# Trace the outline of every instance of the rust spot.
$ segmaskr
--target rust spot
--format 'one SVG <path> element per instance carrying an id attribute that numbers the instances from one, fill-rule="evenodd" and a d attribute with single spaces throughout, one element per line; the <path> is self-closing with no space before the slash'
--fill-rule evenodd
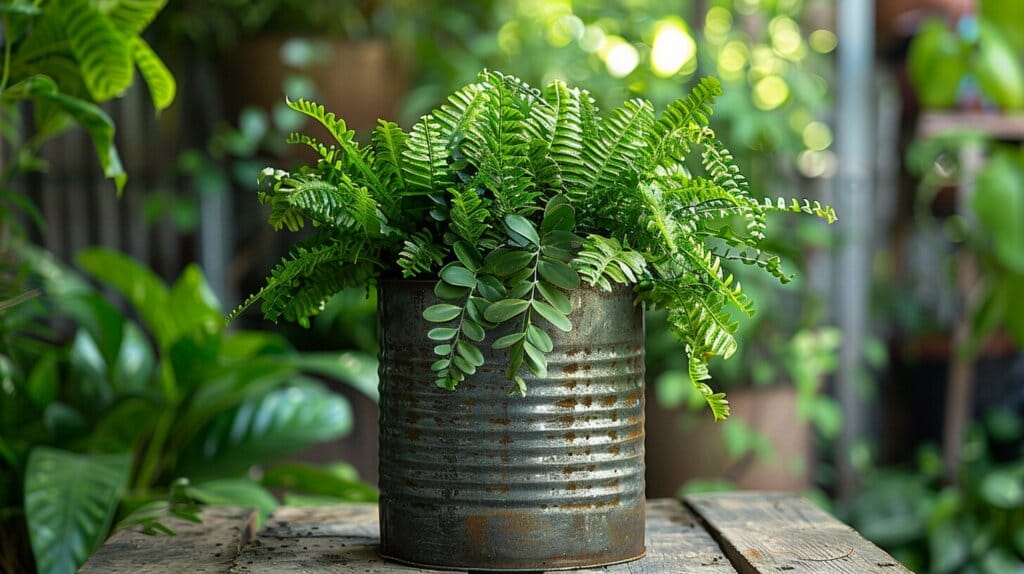
<path id="1" fill-rule="evenodd" d="M 601 404 L 606 407 L 611 407 L 615 405 L 617 401 L 617 397 L 613 395 L 608 395 L 601 400 Z"/>
<path id="2" fill-rule="evenodd" d="M 609 446 L 608 451 L 612 454 L 618 455 L 621 451 L 621 447 L 617 444 L 614 444 Z"/>
<path id="3" fill-rule="evenodd" d="M 618 412 L 616 411 L 612 411 L 610 415 L 610 420 L 615 423 L 618 419 Z"/>
<path id="4" fill-rule="evenodd" d="M 586 467 L 586 469 L 587 471 L 592 472 L 596 470 L 596 466 L 595 464 L 591 464 Z"/>
<path id="5" fill-rule="evenodd" d="M 564 387 L 570 390 L 572 390 L 576 388 L 578 384 L 575 380 L 571 380 L 563 384 Z"/>
<path id="6" fill-rule="evenodd" d="M 410 411 L 406 414 L 405 418 L 406 422 L 410 424 L 414 424 L 418 422 L 420 418 L 419 414 Z"/>
<path id="7" fill-rule="evenodd" d="M 475 406 L 476 402 L 474 399 L 465 399 L 467 400 L 463 400 L 462 404 L 467 407 L 471 407 Z"/>
<path id="8" fill-rule="evenodd" d="M 586 407 L 588 407 L 592 406 L 593 401 L 592 397 L 588 396 L 584 398 L 583 397 L 582 404 Z"/>
<path id="9" fill-rule="evenodd" d="M 577 355 L 580 351 L 576 348 L 575 347 L 571 347 L 565 350 L 565 354 L 568 358 L 569 357 Z"/>
<path id="10" fill-rule="evenodd" d="M 612 440 L 617 440 L 619 434 L 615 431 L 609 431 L 608 433 L 608 437 Z"/>
<path id="11" fill-rule="evenodd" d="M 570 409 L 574 408 L 578 404 L 575 398 L 570 397 L 557 402 L 556 405 L 561 408 Z"/>
<path id="12" fill-rule="evenodd" d="M 584 371 L 589 371 L 592 369 L 592 365 L 589 363 L 584 363 L 583 366 Z"/>
<path id="13" fill-rule="evenodd" d="M 501 437 L 501 438 L 499 442 L 504 445 L 510 444 L 514 442 L 510 434 L 506 434 Z"/>
<path id="14" fill-rule="evenodd" d="M 755 548 L 752 548 L 745 550 L 741 553 L 745 556 L 756 561 L 760 561 L 764 559 L 764 555 L 760 551 Z"/>
<path id="15" fill-rule="evenodd" d="M 557 422 L 569 425 L 574 424 L 576 420 L 574 416 L 569 415 L 565 415 L 560 417 L 556 419 Z"/>
<path id="16" fill-rule="evenodd" d="M 485 491 L 489 493 L 500 494 L 507 494 L 510 490 L 510 488 L 505 486 L 500 486 L 498 487 L 487 487 Z"/>
<path id="17" fill-rule="evenodd" d="M 571 432 L 570 432 L 566 434 L 565 435 L 565 439 L 570 442 L 571 442 L 575 441 L 576 437 L 575 433 Z"/>
<path id="18" fill-rule="evenodd" d="M 510 419 L 506 418 L 490 418 L 489 423 L 497 425 L 501 425 L 506 426 L 510 424 Z"/>
<path id="19" fill-rule="evenodd" d="M 591 354 L 591 350 L 589 346 L 583 348 L 583 353 L 587 355 Z"/>
<path id="20" fill-rule="evenodd" d="M 563 367 L 563 371 L 568 374 L 575 374 L 579 368 L 578 364 L 574 363 L 570 363 Z"/>
<path id="21" fill-rule="evenodd" d="M 626 438 L 628 440 L 635 440 L 643 437 L 644 431 L 643 426 L 639 427 L 635 427 L 631 431 L 627 433 Z"/>
<path id="22" fill-rule="evenodd" d="M 643 392 L 639 390 L 635 392 L 626 395 L 625 400 L 627 404 L 632 403 L 638 403 L 642 400 L 643 396 Z"/>
<path id="23" fill-rule="evenodd" d="M 406 433 L 410 441 L 418 441 L 422 433 L 421 429 L 414 428 L 412 429 L 408 429 Z"/>
<path id="24" fill-rule="evenodd" d="M 577 471 L 571 467 L 564 467 L 562 472 L 566 475 L 570 475 L 575 472 Z"/>
<path id="25" fill-rule="evenodd" d="M 570 491 L 576 491 L 578 487 L 576 483 L 575 482 L 571 482 L 567 484 L 566 489 Z"/>

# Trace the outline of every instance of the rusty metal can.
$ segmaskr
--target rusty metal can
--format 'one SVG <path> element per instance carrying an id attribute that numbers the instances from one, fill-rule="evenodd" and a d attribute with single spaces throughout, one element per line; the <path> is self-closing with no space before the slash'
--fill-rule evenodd
<path id="1" fill-rule="evenodd" d="M 414 565 L 450 569 L 523 571 L 583 568 L 624 562 L 644 556 L 644 375 L 643 316 L 627 286 L 616 287 L 611 293 L 584 287 L 568 293 L 573 304 L 571 333 L 550 330 L 555 349 L 548 355 L 548 377 L 527 377 L 527 396 L 508 396 L 509 383 L 504 377 L 505 353 L 489 349 L 491 341 L 503 333 L 490 334 L 481 346 L 487 362 L 453 392 L 436 387 L 430 365 L 436 358 L 426 332 L 432 327 L 421 317 L 424 309 L 436 302 L 430 281 L 381 281 L 379 296 L 380 349 L 380 501 L 381 551 L 383 557 Z"/>

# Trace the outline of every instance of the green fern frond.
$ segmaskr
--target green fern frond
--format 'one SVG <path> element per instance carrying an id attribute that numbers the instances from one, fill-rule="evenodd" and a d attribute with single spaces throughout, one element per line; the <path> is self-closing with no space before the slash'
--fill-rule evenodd
<path id="1" fill-rule="evenodd" d="M 451 205 L 449 215 L 451 223 L 451 228 L 457 236 L 472 245 L 479 245 L 481 240 L 491 227 L 489 223 L 491 216 L 489 206 L 490 200 L 481 197 L 474 188 L 448 188 Z"/>
<path id="2" fill-rule="evenodd" d="M 479 112 L 486 104 L 488 97 L 486 91 L 487 85 L 480 83 L 471 83 L 457 90 L 448 97 L 448 101 L 435 110 L 431 114 L 441 127 L 438 132 L 440 138 L 445 141 L 448 148 L 452 150 L 465 136 L 467 127 L 475 118 Z"/>
<path id="3" fill-rule="evenodd" d="M 503 216 L 507 214 L 527 214 L 536 210 L 535 201 L 541 194 L 537 189 L 529 170 L 530 162 L 528 140 L 524 125 L 524 115 L 518 93 L 498 77 L 492 74 L 484 76 L 490 87 L 487 91 L 488 97 L 485 105 L 467 128 L 466 137 L 461 148 L 466 158 L 477 170 L 474 182 L 488 190 L 493 198 L 496 215 Z"/>
<path id="4" fill-rule="evenodd" d="M 816 200 L 812 202 L 806 199 L 801 202 L 794 198 L 790 199 L 788 204 L 786 198 L 778 198 L 774 200 L 771 198 L 764 198 L 763 203 L 760 207 L 765 210 L 772 211 L 802 213 L 812 215 L 824 220 L 830 224 L 838 220 L 835 210 L 830 206 L 822 204 Z"/>
<path id="5" fill-rule="evenodd" d="M 406 188 L 403 152 L 406 148 L 409 137 L 396 123 L 383 120 L 379 120 L 371 135 L 371 144 L 374 150 L 374 167 L 381 176 L 383 181 L 400 195 Z"/>
<path id="6" fill-rule="evenodd" d="M 304 145 L 315 151 L 328 165 L 333 165 L 336 157 L 338 148 L 334 145 L 329 146 L 321 142 L 317 138 L 298 132 L 291 132 L 286 139 L 286 143 Z"/>
<path id="7" fill-rule="evenodd" d="M 265 190 L 258 195 L 262 203 L 271 205 L 270 223 L 276 230 L 285 227 L 292 231 L 300 230 L 306 217 L 315 224 L 337 229 L 357 225 L 370 235 L 378 235 L 384 222 L 378 211 L 378 205 L 365 187 L 357 186 L 346 174 L 340 174 L 338 183 L 325 182 L 314 174 L 291 174 L 266 169 L 261 175 L 261 181 L 272 180 Z"/>
<path id="8" fill-rule="evenodd" d="M 442 124 L 430 115 L 422 117 L 413 127 L 408 138 L 406 148 L 403 152 L 403 167 L 409 194 L 421 194 L 442 193 L 453 182 L 446 164 L 449 152 L 447 144 L 442 135 Z"/>
<path id="9" fill-rule="evenodd" d="M 653 107 L 647 100 L 635 99 L 626 102 L 598 124 L 598 137 L 584 142 L 584 159 L 589 175 L 589 184 L 581 189 L 568 189 L 567 196 L 574 202 L 589 207 L 584 213 L 593 212 L 594 208 L 618 201 L 621 190 L 634 188 L 639 182 L 638 174 L 644 172 L 648 141 L 644 136 L 654 122 Z"/>
<path id="10" fill-rule="evenodd" d="M 701 242 L 696 240 L 689 236 L 680 236 L 679 238 L 684 246 L 679 252 L 691 266 L 701 283 L 704 283 L 731 303 L 739 310 L 749 316 L 754 314 L 753 303 L 743 292 L 739 283 L 732 274 L 727 273 L 722 267 L 720 257 Z"/>
<path id="11" fill-rule="evenodd" d="M 550 158 L 553 169 L 551 173 L 539 173 L 540 178 L 546 181 L 550 187 L 566 190 L 572 187 L 584 187 L 589 185 L 592 176 L 583 160 L 583 150 L 584 134 L 582 101 L 583 95 L 579 89 L 570 89 L 563 82 L 557 81 L 548 86 L 542 94 L 549 105 L 545 108 L 550 126 L 550 138 L 544 142 L 546 156 Z"/>
<path id="12" fill-rule="evenodd" d="M 649 138 L 651 149 L 651 160 L 654 165 L 664 165 L 680 161 L 688 150 L 689 143 L 693 142 L 696 134 L 703 126 L 707 126 L 712 110 L 711 106 L 717 97 L 723 94 L 719 81 L 713 77 L 704 77 L 699 81 L 685 98 L 678 99 L 667 106 L 651 131 Z"/>
<path id="13" fill-rule="evenodd" d="M 430 232 L 426 230 L 420 230 L 404 241 L 403 248 L 398 254 L 397 263 L 402 270 L 402 278 L 408 278 L 427 273 L 442 265 L 448 250 L 442 245 L 435 242 Z"/>
<path id="14" fill-rule="evenodd" d="M 617 239 L 590 234 L 573 262 L 573 266 L 585 282 L 606 291 L 611 291 L 611 281 L 622 284 L 636 284 L 647 275 L 647 263 L 641 253 L 623 247 Z"/>
<path id="15" fill-rule="evenodd" d="M 292 109 L 320 123 L 335 139 L 343 157 L 339 158 L 344 161 L 346 167 L 358 174 L 359 179 L 364 181 L 366 186 L 380 203 L 392 208 L 395 201 L 392 192 L 382 182 L 373 168 L 374 161 L 372 149 L 368 148 L 361 148 L 354 138 L 355 132 L 347 128 L 345 121 L 334 114 L 325 110 L 324 106 L 304 99 L 300 99 L 296 101 L 286 100 L 287 105 Z"/>
<path id="16" fill-rule="evenodd" d="M 349 238 L 344 241 L 327 239 L 321 234 L 292 248 L 288 256 L 272 269 L 265 286 L 231 313 L 229 318 L 233 319 L 254 303 L 262 300 L 261 311 L 266 318 L 275 322 L 281 317 L 308 327 L 310 318 L 320 312 L 326 299 L 347 287 L 366 285 L 376 275 L 379 262 L 371 252 L 368 244 L 364 238 Z"/>

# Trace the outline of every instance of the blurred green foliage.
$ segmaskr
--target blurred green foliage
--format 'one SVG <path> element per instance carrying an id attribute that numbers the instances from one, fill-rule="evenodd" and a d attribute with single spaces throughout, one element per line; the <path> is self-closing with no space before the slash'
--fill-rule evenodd
<path id="1" fill-rule="evenodd" d="M 913 571 L 923 574 L 1019 574 L 1024 570 L 1024 423 L 1018 414 L 1008 410 L 997 410 L 971 431 L 964 447 L 964 458 L 958 487 L 943 485 L 941 456 L 933 446 L 923 447 L 919 453 L 916 468 L 871 470 L 865 477 L 865 487 L 844 517 L 866 537 L 878 544 Z"/>
<path id="2" fill-rule="evenodd" d="M 311 373 L 331 376 L 367 391 L 376 386 L 372 360 L 354 355 L 296 353 L 283 338 L 266 332 L 226 331 L 223 315 L 197 267 L 190 265 L 173 285 L 165 285 L 146 268 L 116 252 L 92 249 L 79 253 L 78 264 L 105 288 L 126 299 L 138 321 L 133 320 L 90 284 L 39 249 L 24 245 L 19 250 L 42 294 L 0 315 L 0 487 L 0 514 L 6 519 L 26 520 L 39 572 L 73 572 L 103 539 L 116 516 L 152 527 L 160 511 L 179 507 L 183 497 L 203 503 L 252 505 L 267 513 L 277 503 L 267 488 L 286 488 L 342 500 L 374 500 L 375 492 L 349 471 L 292 464 L 269 469 L 262 477 L 252 470 L 317 442 L 340 437 L 352 427 L 352 415 L 347 400 L 328 391 Z M 165 500 L 177 478 L 192 480 L 178 489 L 177 499 Z M 5 538 L 4 558 L 17 551 L 17 538 Z M 55 327 L 71 320 L 71 335 L 67 343 Z"/>

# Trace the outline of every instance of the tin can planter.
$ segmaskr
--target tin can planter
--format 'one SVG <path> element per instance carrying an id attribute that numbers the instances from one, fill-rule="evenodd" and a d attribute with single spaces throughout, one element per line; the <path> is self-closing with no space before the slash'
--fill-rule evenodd
<path id="1" fill-rule="evenodd" d="M 554 351 L 548 355 L 548 377 L 527 379 L 527 396 L 508 396 L 504 351 L 490 351 L 490 342 L 506 333 L 497 328 L 482 345 L 487 362 L 453 392 L 436 387 L 430 365 L 435 359 L 421 312 L 436 301 L 429 281 L 381 281 L 378 301 L 381 338 L 380 365 L 380 500 L 381 554 L 386 558 L 413 565 L 449 569 L 524 571 L 594 567 L 637 559 L 644 555 L 644 363 L 642 310 L 634 306 L 632 290 L 621 286 L 609 293 L 584 287 L 570 292 L 572 332 L 553 331 Z"/>

